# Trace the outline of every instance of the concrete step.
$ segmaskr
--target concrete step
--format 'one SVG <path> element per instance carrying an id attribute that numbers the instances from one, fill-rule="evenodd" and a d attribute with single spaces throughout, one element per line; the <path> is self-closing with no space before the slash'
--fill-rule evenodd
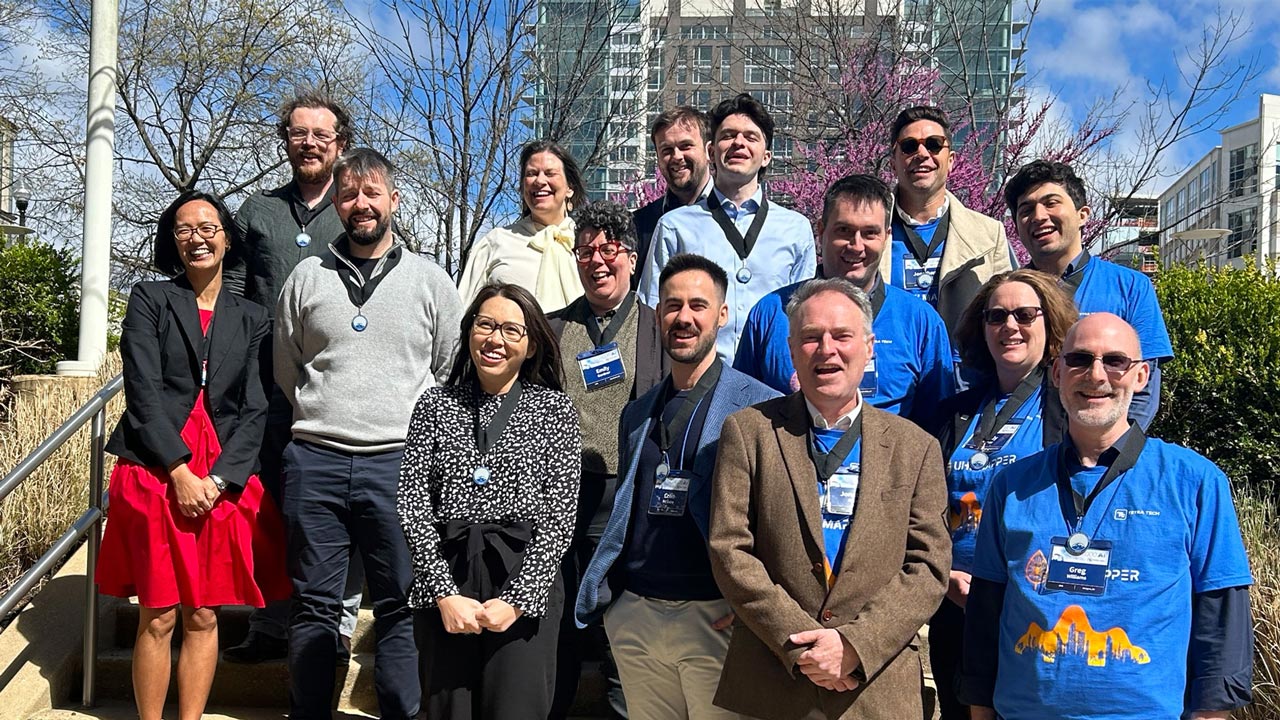
<path id="1" fill-rule="evenodd" d="M 249 620 L 253 608 L 240 606 L 223 607 L 219 614 L 219 647 L 223 649 L 240 644 L 248 634 Z M 135 642 L 139 621 L 139 606 L 133 603 L 123 603 L 106 611 L 114 613 L 114 637 L 111 641 L 117 648 L 132 648 Z M 356 652 L 373 652 L 375 645 L 372 609 L 362 607 L 359 611 L 356 628 L 353 639 L 353 647 Z M 177 629 L 174 633 L 174 646 L 181 644 L 181 631 Z"/>
<path id="2" fill-rule="evenodd" d="M 102 702 L 98 707 L 90 709 L 81 708 L 48 710 L 24 720 L 135 720 L 138 712 L 132 702 L 121 700 L 111 700 Z M 203 720 L 286 720 L 287 714 L 283 708 L 269 708 L 219 705 L 210 705 L 203 716 Z M 347 711 L 335 714 L 335 720 L 362 720 L 376 716 L 357 712 Z M 166 707 L 166 716 L 176 717 L 177 709 L 176 704 L 171 704 Z"/>

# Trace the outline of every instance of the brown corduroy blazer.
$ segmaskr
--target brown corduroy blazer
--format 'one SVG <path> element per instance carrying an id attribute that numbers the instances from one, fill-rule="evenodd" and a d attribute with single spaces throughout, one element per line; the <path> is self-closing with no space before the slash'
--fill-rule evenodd
<path id="1" fill-rule="evenodd" d="M 903 720 L 922 717 L 922 675 L 915 634 L 941 604 L 950 568 L 951 543 L 944 519 L 947 494 L 938 442 L 909 421 L 864 404 L 860 487 L 841 565 L 829 593 L 823 563 L 825 556 L 815 468 L 807 449 L 810 419 L 801 393 L 796 393 L 734 413 L 723 424 L 714 478 L 710 539 L 711 562 L 717 583 L 738 616 L 714 704 L 768 720 L 822 718 Z M 858 653 L 867 680 L 852 692 L 822 690 L 794 667 L 797 658 L 806 648 L 788 643 L 789 634 L 820 628 L 836 628 Z"/>

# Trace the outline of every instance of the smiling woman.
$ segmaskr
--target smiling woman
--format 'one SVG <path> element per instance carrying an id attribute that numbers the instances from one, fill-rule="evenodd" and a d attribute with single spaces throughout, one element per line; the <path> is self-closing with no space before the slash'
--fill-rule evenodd
<path id="1" fill-rule="evenodd" d="M 577 163 L 570 154 L 554 142 L 543 140 L 530 143 L 523 148 L 520 160 L 521 175 L 519 185 L 522 218 L 510 225 L 492 230 L 473 245 L 468 254 L 460 284 L 460 293 L 464 302 L 474 298 L 482 287 L 490 283 L 506 283 L 518 285 L 533 293 L 543 312 L 549 313 L 561 309 L 584 293 L 572 254 L 575 225 L 569 214 L 575 205 L 586 202 L 587 195 Z"/>

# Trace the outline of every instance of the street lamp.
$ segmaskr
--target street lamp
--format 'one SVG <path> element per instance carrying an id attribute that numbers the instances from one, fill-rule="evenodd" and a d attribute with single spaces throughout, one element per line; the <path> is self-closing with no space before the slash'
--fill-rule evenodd
<path id="1" fill-rule="evenodd" d="M 12 194 L 19 216 L 19 226 L 25 226 L 25 217 L 32 195 L 24 176 L 20 176 L 16 181 L 12 190 Z"/>
<path id="2" fill-rule="evenodd" d="M 1231 229 L 1221 228 L 1198 228 L 1171 233 L 1171 239 L 1188 244 L 1194 243 L 1198 244 L 1203 258 L 1207 260 L 1212 260 L 1216 266 L 1218 262 L 1218 256 L 1222 254 L 1220 244 L 1222 240 L 1232 234 Z M 1215 244 L 1215 250 L 1211 253 L 1205 252 L 1209 243 Z M 1191 260 L 1189 251 L 1186 255 L 1186 259 Z"/>

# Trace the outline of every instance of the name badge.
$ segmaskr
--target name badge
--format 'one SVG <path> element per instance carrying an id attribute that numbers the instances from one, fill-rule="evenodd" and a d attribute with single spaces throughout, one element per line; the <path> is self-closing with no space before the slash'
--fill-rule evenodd
<path id="1" fill-rule="evenodd" d="M 909 252 L 904 258 L 904 288 L 919 294 L 925 294 L 933 286 L 940 260 L 940 256 L 928 258 L 922 266 Z"/>
<path id="2" fill-rule="evenodd" d="M 989 453 L 995 453 L 1001 450 L 1016 433 L 1024 420 L 1015 418 L 1005 423 L 993 437 L 984 444 L 979 444 L 976 437 L 972 436 L 964 445 L 965 449 L 983 450 Z"/>
<path id="3" fill-rule="evenodd" d="M 878 382 L 876 368 L 876 359 L 873 355 L 868 360 L 865 366 L 862 380 L 859 387 L 859 391 L 864 398 L 872 396 L 876 394 L 878 387 Z"/>
<path id="4" fill-rule="evenodd" d="M 1073 554 L 1067 547 L 1068 539 L 1064 537 L 1051 538 L 1052 550 L 1043 592 L 1065 592 L 1071 594 L 1098 596 L 1103 595 L 1106 587 L 1112 543 L 1104 540 L 1092 540 L 1084 551 L 1079 554 Z"/>
<path id="5" fill-rule="evenodd" d="M 585 388 L 590 392 L 625 380 L 626 375 L 618 344 L 614 341 L 598 348 L 580 353 L 576 355 Z"/>
<path id="6" fill-rule="evenodd" d="M 666 477 L 659 479 L 655 478 L 655 484 L 648 510 L 649 515 L 676 517 L 684 516 L 687 505 L 691 476 L 688 472 L 677 470 L 670 470 Z"/>
<path id="7" fill-rule="evenodd" d="M 825 483 L 826 491 L 824 499 L 824 511 L 832 515 L 849 516 L 853 514 L 860 477 L 860 463 L 851 463 L 840 467 L 834 475 Z"/>

